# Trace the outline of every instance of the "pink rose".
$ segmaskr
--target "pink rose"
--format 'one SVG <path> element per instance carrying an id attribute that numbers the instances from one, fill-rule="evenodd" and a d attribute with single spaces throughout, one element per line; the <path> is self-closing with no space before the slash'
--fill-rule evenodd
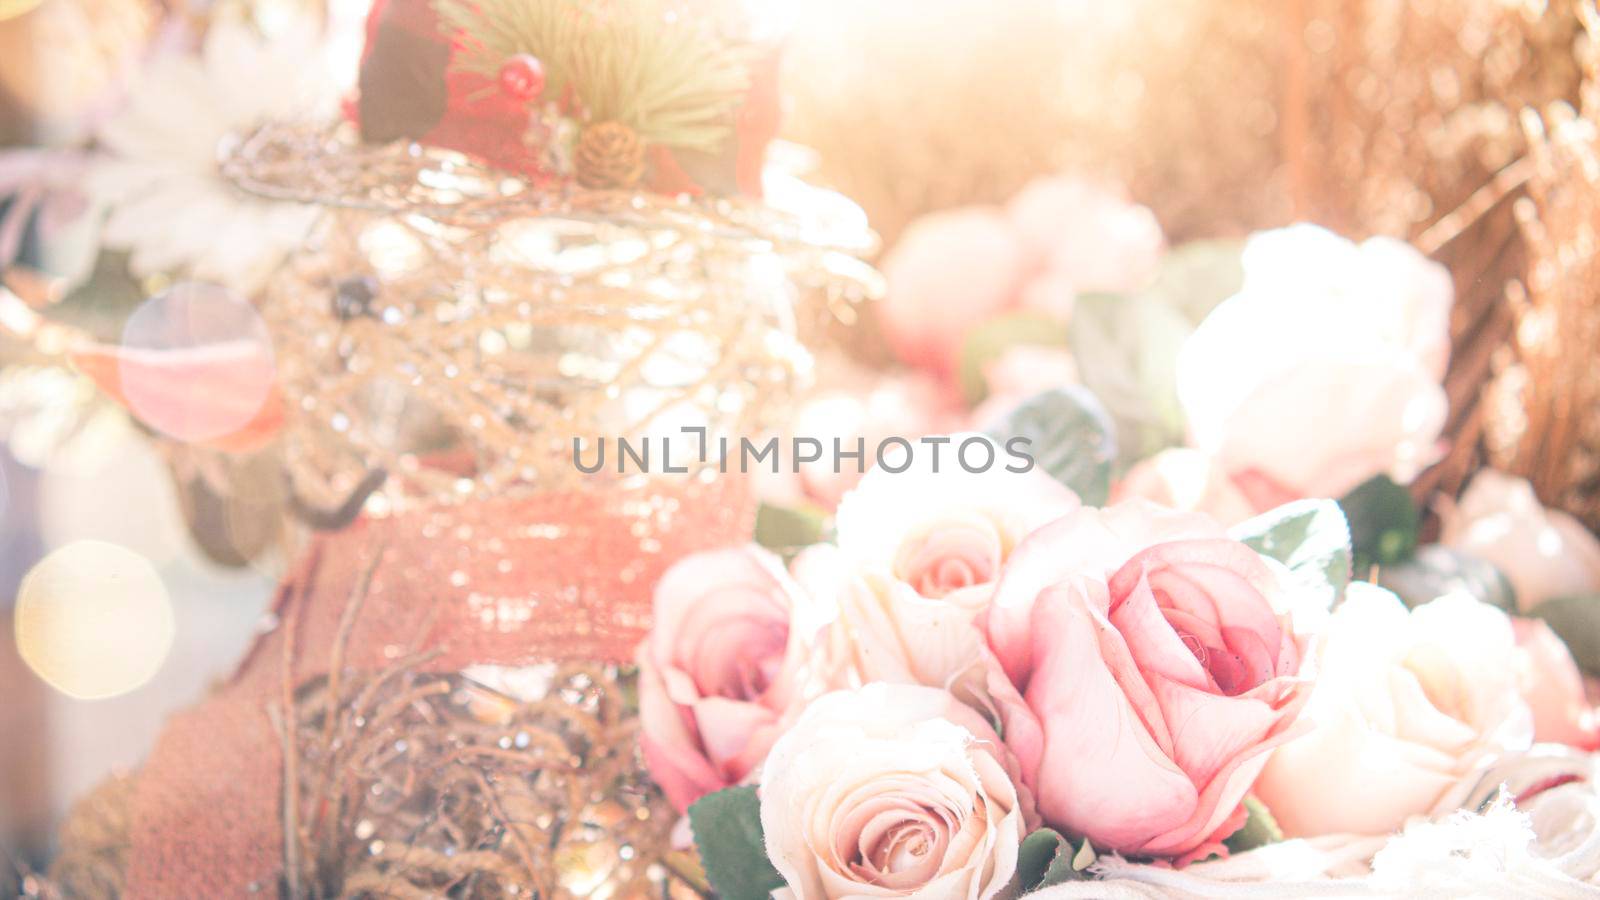
<path id="1" fill-rule="evenodd" d="M 1519 663 L 1519 684 L 1522 696 L 1532 710 L 1535 741 L 1565 744 L 1591 751 L 1600 750 L 1600 712 L 1587 699 L 1583 679 L 1567 646 L 1545 622 L 1536 619 L 1512 618 L 1512 625 L 1518 649 Z"/>
<path id="2" fill-rule="evenodd" d="M 1600 542 L 1575 517 L 1558 510 L 1548 510 L 1541 504 L 1529 482 L 1495 470 L 1482 470 L 1474 476 L 1456 507 L 1445 511 L 1440 542 L 1492 563 L 1504 574 L 1515 590 L 1518 608 L 1529 611 L 1547 599 L 1600 592 Z"/>
<path id="3" fill-rule="evenodd" d="M 972 329 L 1001 313 L 1022 307 L 1065 321 L 1070 318 L 1078 294 L 1091 291 L 1132 292 L 1150 281 L 1166 247 L 1160 228 L 1150 209 L 1131 203 L 1117 193 L 1081 179 L 1063 176 L 1034 180 L 1004 208 L 967 207 L 930 214 L 912 223 L 881 263 L 888 285 L 887 296 L 876 306 L 884 334 L 902 361 L 946 375 L 957 369 L 964 340 Z"/>
<path id="4" fill-rule="evenodd" d="M 965 337 L 973 327 L 1013 306 L 1026 276 L 1024 245 L 1007 219 L 996 209 L 971 207 L 931 214 L 913 222 L 884 257 L 882 267 L 888 286 L 887 294 L 876 306 L 883 332 L 899 357 L 907 363 L 947 374 L 955 369 Z"/>
<path id="5" fill-rule="evenodd" d="M 1172 513 L 1141 502 L 1100 510 L 1085 508 L 1037 531 L 1015 552 L 997 589 L 988 624 L 990 645 L 1009 679 L 991 678 L 1008 745 L 1016 752 L 1045 822 L 1090 839 L 1094 846 L 1132 855 L 1192 859 L 1215 851 L 1244 821 L 1241 803 L 1273 748 L 1289 738 L 1310 686 L 1299 674 L 1304 651 L 1281 606 L 1289 601 L 1267 561 L 1205 517 Z"/>
<path id="6" fill-rule="evenodd" d="M 680 812 L 704 794 L 741 782 L 759 765 L 802 699 L 800 671 L 804 656 L 799 630 L 791 624 L 801 600 L 798 589 L 774 554 L 753 545 L 691 555 L 665 572 L 655 590 L 653 628 L 638 652 L 642 751 L 651 774 Z"/>
<path id="7" fill-rule="evenodd" d="M 1132 291 L 1142 287 L 1152 278 L 1165 248 L 1161 228 L 1150 209 L 1133 203 L 1114 190 L 1074 176 L 1038 178 L 1023 188 L 1008 204 L 1007 214 L 1021 235 L 1035 266 L 1056 274 L 1079 293 Z"/>

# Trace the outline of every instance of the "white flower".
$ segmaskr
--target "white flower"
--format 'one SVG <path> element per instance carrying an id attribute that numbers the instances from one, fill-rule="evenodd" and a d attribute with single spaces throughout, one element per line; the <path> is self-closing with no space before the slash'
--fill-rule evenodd
<path id="1" fill-rule="evenodd" d="M 1498 609 L 1462 595 L 1447 596 L 1408 611 L 1394 595 L 1371 585 L 1355 582 L 1329 620 L 1312 697 L 1302 717 L 1314 723 L 1310 732 L 1276 749 L 1253 789 L 1290 837 L 1338 833 L 1376 835 L 1399 829 L 1410 816 L 1428 812 L 1445 791 L 1477 766 L 1505 752 L 1528 748 L 1532 738 L 1532 715 L 1519 693 L 1519 657 L 1510 619 Z"/>
<path id="2" fill-rule="evenodd" d="M 836 517 L 839 550 L 856 566 L 885 571 L 931 600 L 973 590 L 987 594 L 1011 550 L 1036 528 L 1075 510 L 1080 503 L 1071 491 L 1036 467 L 1026 472 L 1007 471 L 1023 463 L 989 437 L 959 432 L 942 444 L 914 443 L 907 469 L 898 473 L 879 466 L 866 474 L 857 488 L 842 499 Z M 905 462 L 903 455 L 885 454 L 885 461 L 895 466 Z"/>
<path id="3" fill-rule="evenodd" d="M 763 770 L 760 813 L 769 857 L 788 884 L 773 896 L 798 900 L 880 897 L 987 900 L 1005 888 L 1015 872 L 1019 846 L 1032 816 L 1006 764 L 1010 757 L 991 728 L 978 715 L 943 691 L 919 686 L 874 684 L 859 690 L 831 693 L 813 702 L 774 747 Z"/>
<path id="4" fill-rule="evenodd" d="M 99 129 L 96 136 L 110 157 L 97 162 L 89 178 L 90 193 L 108 209 L 101 240 L 108 247 L 131 251 L 130 266 L 136 276 L 172 271 L 197 280 L 213 281 L 250 294 L 288 253 L 300 245 L 317 214 L 316 207 L 269 201 L 245 195 L 220 176 L 219 146 L 229 135 L 269 121 L 331 118 L 340 85 L 318 40 L 305 28 L 289 28 L 273 40 L 264 40 L 242 24 L 222 20 L 211 27 L 200 55 L 173 53 L 154 58 L 131 87 L 128 105 Z"/>
<path id="5" fill-rule="evenodd" d="M 860 570 L 849 565 L 835 546 L 823 544 L 806 549 L 794 562 L 794 575 L 827 623 L 818 633 L 814 655 L 816 670 L 831 688 L 849 688 L 880 681 L 901 684 L 917 684 L 947 689 L 962 699 L 985 705 L 984 637 L 975 620 L 987 604 L 988 595 L 961 591 L 947 599 L 932 599 L 919 595 L 912 587 L 881 570 Z"/>
<path id="6" fill-rule="evenodd" d="M 823 669 L 833 687 L 849 687 L 875 681 L 921 684 L 950 690 L 966 701 L 982 696 L 984 638 L 976 621 L 988 606 L 1001 569 L 1014 548 L 1035 528 L 1078 509 L 1078 500 L 1070 490 L 1038 469 L 1020 473 L 1005 470 L 1021 463 L 986 436 L 955 433 L 946 445 L 914 444 L 908 469 L 899 473 L 876 467 L 840 503 L 837 514 L 837 548 L 820 544 L 797 557 L 793 572 L 828 623 L 818 636 Z M 970 472 L 961 464 L 962 446 L 970 441 L 965 457 L 974 469 L 994 450 L 994 463 L 984 471 Z M 898 467 L 904 454 L 886 454 L 885 461 Z"/>
<path id="7" fill-rule="evenodd" d="M 1338 497 L 1373 475 L 1388 472 L 1404 482 L 1435 458 L 1435 442 L 1445 421 L 1447 399 L 1440 385 L 1449 351 L 1448 321 L 1454 291 L 1446 270 L 1401 242 L 1377 237 L 1358 245 L 1313 225 L 1298 225 L 1252 236 L 1243 255 L 1245 278 L 1242 290 L 1212 311 L 1183 346 L 1178 363 L 1178 392 L 1195 445 L 1213 455 L 1229 474 L 1257 473 L 1297 496 Z"/>

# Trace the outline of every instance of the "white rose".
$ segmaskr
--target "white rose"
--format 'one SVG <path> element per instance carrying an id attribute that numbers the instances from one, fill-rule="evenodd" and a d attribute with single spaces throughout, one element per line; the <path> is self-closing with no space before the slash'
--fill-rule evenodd
<path id="1" fill-rule="evenodd" d="M 1439 383 L 1447 363 L 1453 287 L 1446 270 L 1401 242 L 1377 237 L 1358 245 L 1312 225 L 1298 225 L 1252 236 L 1243 255 L 1245 278 L 1241 291 L 1215 308 L 1185 343 L 1178 362 L 1179 395 L 1196 447 L 1213 454 L 1228 474 L 1253 473 L 1297 496 L 1339 497 L 1371 476 L 1386 472 L 1405 482 L 1437 456 L 1435 444 L 1445 420 L 1448 401 Z"/>
<path id="2" fill-rule="evenodd" d="M 1600 543 L 1578 520 L 1563 512 L 1543 508 L 1528 481 L 1493 470 L 1484 470 L 1475 475 L 1456 508 L 1445 515 L 1440 542 L 1490 562 L 1504 574 L 1516 592 L 1518 607 L 1527 611 L 1547 599 L 1600 592 Z"/>
<path id="3" fill-rule="evenodd" d="M 987 596 L 1010 550 L 1037 527 L 1073 511 L 1080 505 L 1074 493 L 1036 467 L 1021 473 L 1006 470 L 1024 464 L 991 439 L 978 434 L 958 433 L 939 446 L 915 442 L 907 470 L 896 473 L 877 466 L 840 503 L 836 518 L 837 544 L 847 559 L 859 568 L 885 571 L 929 599 L 943 599 L 970 589 Z M 885 455 L 891 466 L 905 461 L 903 454 Z"/>
<path id="4" fill-rule="evenodd" d="M 876 684 L 857 690 L 831 693 L 816 700 L 774 747 L 762 772 L 760 813 L 768 855 L 788 885 L 773 896 L 798 900 L 864 897 L 988 900 L 1005 888 L 1015 872 L 1019 845 L 1032 818 L 1006 765 L 1007 753 L 987 722 L 945 692 L 920 686 Z"/>
<path id="5" fill-rule="evenodd" d="M 1037 527 L 1075 510 L 1080 505 L 1071 491 L 1041 471 L 1009 472 L 1004 467 L 1017 463 L 987 437 L 957 433 L 938 449 L 937 472 L 931 445 L 915 444 L 909 469 L 899 473 L 875 467 L 841 503 L 837 515 L 837 548 L 821 544 L 802 553 L 793 566 L 795 576 L 831 620 L 818 639 L 825 661 L 820 666 L 833 687 L 852 687 L 875 681 L 922 684 L 952 690 L 965 701 L 976 699 L 982 684 L 983 635 L 975 621 L 988 606 L 998 574 L 1015 547 Z M 960 446 L 972 439 L 995 451 L 995 463 L 982 472 L 968 472 L 957 458 Z M 988 454 L 973 447 L 967 458 L 975 469 Z"/>
<path id="6" fill-rule="evenodd" d="M 1445 791 L 1476 766 L 1504 752 L 1529 747 L 1532 735 L 1531 713 L 1519 694 L 1517 650 L 1510 619 L 1498 609 L 1462 595 L 1446 596 L 1410 611 L 1392 594 L 1374 586 L 1356 582 L 1329 619 L 1316 684 L 1302 719 L 1314 723 L 1310 732 L 1276 749 L 1253 789 L 1290 837 L 1340 833 L 1378 835 L 1399 829 L 1410 816 L 1427 812 Z"/>
<path id="7" fill-rule="evenodd" d="M 836 547 L 824 544 L 806 549 L 793 563 L 794 576 L 828 622 L 816 634 L 812 661 L 817 674 L 832 688 L 858 687 L 875 681 L 926 685 L 950 690 L 963 700 L 978 701 L 985 681 L 984 636 L 975 621 L 987 604 L 988 594 L 960 590 L 943 599 L 929 599 L 884 571 L 853 568 Z"/>

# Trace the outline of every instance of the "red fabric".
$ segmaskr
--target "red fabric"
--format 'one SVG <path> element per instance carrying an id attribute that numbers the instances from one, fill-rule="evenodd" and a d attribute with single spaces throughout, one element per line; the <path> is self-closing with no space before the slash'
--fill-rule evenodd
<path id="1" fill-rule="evenodd" d="M 481 75 L 451 68 L 445 76 L 448 100 L 446 112 L 438 124 L 421 139 L 422 143 L 452 149 L 481 159 L 493 165 L 538 180 L 548 179 L 550 175 L 543 165 L 543 140 L 526 140 L 532 119 L 529 106 L 501 92 L 495 80 Z"/>
<path id="2" fill-rule="evenodd" d="M 171 719 L 139 776 L 132 807 L 131 848 L 124 895 L 130 899 L 275 897 L 282 867 L 282 754 L 267 706 L 282 702 L 284 687 L 326 673 L 348 597 L 376 557 L 379 561 L 345 651 L 346 669 L 372 671 L 391 664 L 396 655 L 418 648 L 445 651 L 426 665 L 430 671 L 457 671 L 471 664 L 521 665 L 550 660 L 627 661 L 648 627 L 651 590 L 663 570 L 681 555 L 749 540 L 755 505 L 744 479 L 728 477 L 708 486 L 686 481 L 675 491 L 552 494 L 449 508 L 422 509 L 392 518 L 359 520 L 346 530 L 316 537 L 306 558 L 280 589 L 276 610 L 279 626 L 259 637 L 234 676 L 207 701 Z M 659 553 L 643 554 L 624 505 L 644 502 L 675 511 L 658 522 Z M 291 672 L 285 673 L 284 643 L 294 631 Z M 491 539 L 504 549 L 485 552 Z"/>
<path id="3" fill-rule="evenodd" d="M 767 147 L 777 137 L 781 120 L 779 81 L 782 51 L 774 46 L 751 69 L 751 85 L 744 103 L 736 115 L 735 138 L 737 143 L 735 173 L 738 189 L 742 194 L 759 199 L 763 193 L 761 179 Z"/>

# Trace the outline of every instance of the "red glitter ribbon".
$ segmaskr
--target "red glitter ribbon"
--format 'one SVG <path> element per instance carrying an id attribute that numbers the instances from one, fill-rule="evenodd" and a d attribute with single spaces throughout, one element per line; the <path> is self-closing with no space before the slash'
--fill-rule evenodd
<path id="1" fill-rule="evenodd" d="M 688 553 L 749 540 L 755 503 L 743 478 L 726 477 L 709 484 L 687 479 L 604 495 L 574 492 L 419 510 L 391 518 L 360 520 L 344 531 L 316 536 L 309 553 L 279 591 L 276 628 L 260 636 L 234 676 L 205 702 L 171 719 L 138 777 L 132 804 L 130 850 L 123 896 L 131 898 L 276 896 L 283 863 L 283 762 L 280 739 L 267 710 L 291 688 L 328 671 L 352 595 L 369 569 L 373 577 L 343 646 L 343 667 L 358 671 L 381 671 L 403 655 L 427 649 L 439 653 L 420 668 L 454 672 L 473 664 L 516 666 L 548 661 L 627 662 L 649 626 L 652 587 L 667 566 Z M 644 552 L 636 527 L 648 523 L 652 552 Z"/>

